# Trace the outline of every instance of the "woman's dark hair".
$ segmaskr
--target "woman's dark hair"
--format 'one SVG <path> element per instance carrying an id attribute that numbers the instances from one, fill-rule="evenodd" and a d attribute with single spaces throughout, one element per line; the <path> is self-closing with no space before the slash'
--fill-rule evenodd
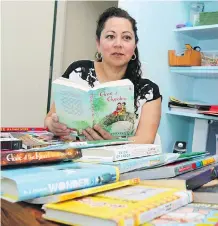
<path id="1" fill-rule="evenodd" d="M 120 8 L 114 7 L 110 7 L 112 8 L 109 8 L 101 14 L 97 22 L 96 37 L 99 41 L 100 39 L 101 33 L 104 28 L 105 24 L 108 19 L 113 17 L 124 18 L 130 21 L 132 25 L 132 28 L 134 32 L 136 43 L 137 45 L 139 38 L 138 40 L 136 21 L 124 10 Z M 130 60 L 125 74 L 123 78 L 124 79 L 129 79 L 134 84 L 134 88 L 135 104 L 134 102 L 135 108 L 135 113 L 138 118 L 137 109 L 138 111 L 138 101 L 137 101 L 139 94 L 140 96 L 140 91 L 139 84 L 142 73 L 141 68 L 141 64 L 139 60 L 139 56 L 138 49 L 136 46 L 135 53 L 136 57 L 134 60 Z M 97 60 L 100 61 L 102 60 Z"/>

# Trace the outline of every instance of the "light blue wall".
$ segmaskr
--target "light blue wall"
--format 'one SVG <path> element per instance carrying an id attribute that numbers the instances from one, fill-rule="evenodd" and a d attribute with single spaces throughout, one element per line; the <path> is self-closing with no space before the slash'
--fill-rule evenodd
<path id="1" fill-rule="evenodd" d="M 188 141 L 189 146 L 188 147 L 191 152 L 191 146 L 194 120 L 189 118 L 166 115 L 165 113 L 168 109 L 167 105 L 169 96 L 173 95 L 174 96 L 183 99 L 191 99 L 199 94 L 192 88 L 202 86 L 202 84 L 198 85 L 198 81 L 195 85 L 195 79 L 181 75 L 177 75 L 169 73 L 168 60 L 168 50 L 173 49 L 180 51 L 184 50 L 184 44 L 189 43 L 193 46 L 198 44 L 197 40 L 176 35 L 173 31 L 178 23 L 183 23 L 188 21 L 188 8 L 189 2 L 179 1 L 119 1 L 119 7 L 126 9 L 136 20 L 138 25 L 139 44 L 138 44 L 140 56 L 140 61 L 148 63 L 149 73 L 148 77 L 159 85 L 162 96 L 163 94 L 162 111 L 162 117 L 160 126 L 158 131 L 161 137 L 164 152 L 172 152 L 172 148 L 175 141 L 180 140 Z M 210 4 L 208 8 L 212 9 L 213 8 Z"/>

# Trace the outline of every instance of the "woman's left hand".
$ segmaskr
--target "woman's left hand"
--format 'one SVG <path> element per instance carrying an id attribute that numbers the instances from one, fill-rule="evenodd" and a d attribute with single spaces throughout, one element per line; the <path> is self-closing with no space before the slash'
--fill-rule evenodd
<path id="1" fill-rule="evenodd" d="M 82 132 L 84 136 L 85 136 L 87 140 L 110 140 L 115 138 L 109 133 L 103 129 L 98 125 L 96 125 L 92 128 L 90 128 L 90 127 L 86 129 Z"/>

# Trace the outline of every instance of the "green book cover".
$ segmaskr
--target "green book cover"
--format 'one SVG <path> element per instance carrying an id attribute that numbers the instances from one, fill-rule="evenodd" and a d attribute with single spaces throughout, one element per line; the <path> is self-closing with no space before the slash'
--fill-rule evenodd
<path id="1" fill-rule="evenodd" d="M 74 83 L 68 79 L 60 78 L 53 82 L 53 91 L 56 110 L 60 122 L 66 124 L 69 128 L 76 129 L 78 134 L 81 134 L 82 130 L 88 127 L 93 127 L 96 123 L 114 136 L 132 136 L 134 131 L 135 116 L 134 111 L 134 86 L 130 80 L 126 79 L 101 84 L 93 88 L 88 88 Z"/>

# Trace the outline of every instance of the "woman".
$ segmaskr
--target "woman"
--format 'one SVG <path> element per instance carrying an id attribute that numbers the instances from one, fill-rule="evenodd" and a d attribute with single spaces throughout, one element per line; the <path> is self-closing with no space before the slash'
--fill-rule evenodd
<path id="1" fill-rule="evenodd" d="M 159 124 L 161 115 L 161 96 L 157 85 L 149 80 L 141 78 L 141 64 L 139 60 L 137 45 L 138 41 L 136 22 L 127 12 L 119 8 L 112 7 L 106 10 L 99 18 L 97 26 L 96 35 L 97 53 L 95 62 L 87 60 L 73 62 L 68 68 L 63 75 L 63 77 L 68 78 L 78 83 L 91 87 L 101 83 L 123 79 L 128 79 L 132 81 L 135 87 L 135 110 L 138 126 L 136 127 L 135 136 L 130 138 L 130 140 L 134 140 L 135 143 L 153 143 L 154 141 Z M 55 112 L 55 105 L 53 104 L 50 111 L 46 117 L 45 121 L 45 125 L 50 131 L 59 136 L 67 136 L 70 134 L 70 130 L 64 125 L 58 122 L 58 118 Z M 83 131 L 83 133 L 88 140 L 112 139 L 113 137 L 107 132 L 97 125 L 92 128 L 88 128 Z"/>

